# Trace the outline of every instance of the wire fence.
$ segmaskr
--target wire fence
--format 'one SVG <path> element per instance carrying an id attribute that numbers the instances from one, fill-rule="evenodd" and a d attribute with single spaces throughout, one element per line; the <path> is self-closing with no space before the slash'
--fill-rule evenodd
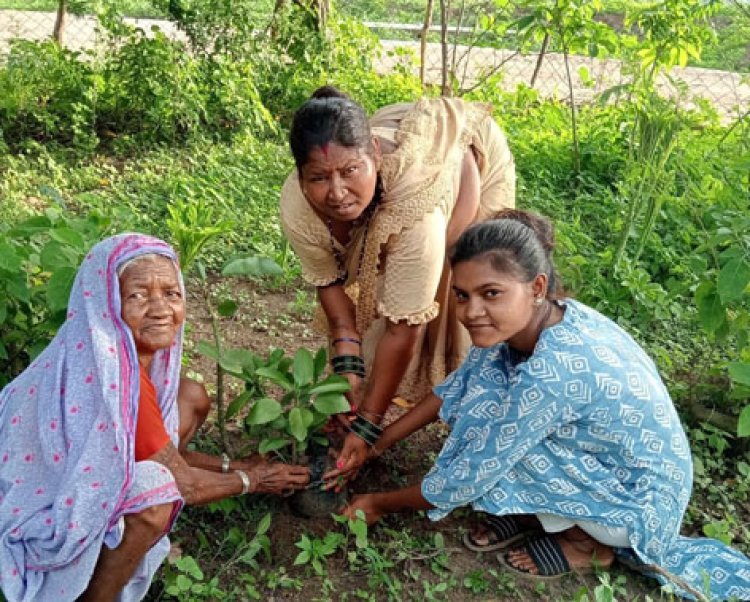
<path id="1" fill-rule="evenodd" d="M 425 83 L 439 85 L 443 82 L 444 63 L 448 67 L 452 79 L 460 90 L 471 90 L 494 75 L 498 86 L 513 91 L 519 84 L 532 85 L 543 98 L 555 97 L 565 101 L 572 100 L 577 103 L 589 102 L 606 89 L 628 82 L 621 63 L 615 59 L 602 59 L 580 56 L 570 56 L 570 83 L 563 55 L 554 52 L 546 54 L 540 63 L 538 54 L 517 52 L 512 50 L 470 46 L 465 44 L 448 44 L 445 60 L 441 43 L 429 42 L 423 55 Z M 726 121 L 750 111 L 750 75 L 703 68 L 687 67 L 673 69 L 669 77 L 662 77 L 657 84 L 662 95 L 673 97 L 680 95 L 688 107 L 702 101 L 709 101 Z M 0 10 L 0 57 L 7 55 L 12 39 L 42 40 L 51 37 L 57 16 L 50 12 Z M 382 52 L 375 62 L 376 69 L 384 74 L 397 69 L 419 75 L 422 59 L 419 40 L 389 40 L 381 38 Z M 96 48 L 99 34 L 95 17 L 69 15 L 65 30 L 64 45 L 71 50 L 84 51 Z M 174 23 L 166 20 L 126 18 L 126 22 L 149 33 L 155 27 L 176 40 L 185 38 Z M 387 23 L 366 23 L 374 32 L 404 32 L 415 35 L 422 26 Z"/>

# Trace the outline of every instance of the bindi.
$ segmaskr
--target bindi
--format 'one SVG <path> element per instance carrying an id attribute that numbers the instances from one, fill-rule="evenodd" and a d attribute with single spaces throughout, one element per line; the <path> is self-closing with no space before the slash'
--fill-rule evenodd
<path id="1" fill-rule="evenodd" d="M 328 158 L 329 148 L 329 144 L 327 143 L 320 147 L 322 155 L 327 159 Z"/>

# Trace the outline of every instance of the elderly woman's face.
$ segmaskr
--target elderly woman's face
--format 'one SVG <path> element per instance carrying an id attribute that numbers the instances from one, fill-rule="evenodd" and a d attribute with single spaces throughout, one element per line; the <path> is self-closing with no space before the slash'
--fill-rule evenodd
<path id="1" fill-rule="evenodd" d="M 176 265 L 167 257 L 160 256 L 142 260 L 131 265 L 120 275 L 120 291 L 122 303 L 122 318 L 132 331 L 138 354 L 152 354 L 157 350 L 169 347 L 174 340 L 185 316 L 185 305 L 180 288 Z"/>

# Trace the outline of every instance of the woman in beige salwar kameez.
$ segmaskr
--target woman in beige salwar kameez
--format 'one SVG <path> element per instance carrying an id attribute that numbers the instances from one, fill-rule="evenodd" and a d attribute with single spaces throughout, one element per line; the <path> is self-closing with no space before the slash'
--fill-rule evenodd
<path id="1" fill-rule="evenodd" d="M 350 476 L 365 461 L 380 433 L 379 425 L 390 401 L 396 396 L 416 404 L 461 363 L 470 343 L 468 334 L 455 318 L 446 250 L 467 226 L 515 204 L 515 167 L 506 138 L 491 116 L 491 106 L 446 97 L 384 107 L 368 121 L 364 109 L 334 88 L 323 87 L 295 113 L 290 140 L 297 168 L 287 179 L 281 191 L 281 217 L 284 230 L 300 260 L 304 279 L 317 287 L 320 302 L 327 319 L 335 370 L 348 378 L 353 387 L 350 398 L 358 416 L 339 456 L 338 469 L 328 476 Z M 387 428 L 376 445 L 378 453 L 422 425 L 418 406 L 401 419 L 402 428 Z"/>

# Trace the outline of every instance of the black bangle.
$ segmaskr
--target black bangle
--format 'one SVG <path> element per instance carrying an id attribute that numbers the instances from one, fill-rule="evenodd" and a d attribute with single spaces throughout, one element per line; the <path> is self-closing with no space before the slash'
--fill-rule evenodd
<path id="1" fill-rule="evenodd" d="M 361 414 L 357 414 L 356 418 L 352 422 L 350 426 L 350 431 L 366 442 L 369 446 L 373 446 L 379 439 L 383 431 L 383 427 L 373 423 L 366 419 Z"/>
<path id="2" fill-rule="evenodd" d="M 333 369 L 336 374 L 352 373 L 363 378 L 366 374 L 364 360 L 361 356 L 351 355 L 341 355 L 339 356 L 334 356 L 331 361 Z"/>

